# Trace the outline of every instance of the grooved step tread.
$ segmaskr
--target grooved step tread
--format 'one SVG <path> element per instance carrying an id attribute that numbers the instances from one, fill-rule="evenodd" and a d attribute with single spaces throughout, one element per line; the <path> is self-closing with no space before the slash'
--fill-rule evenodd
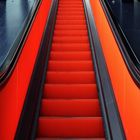
<path id="1" fill-rule="evenodd" d="M 52 72 L 48 71 L 46 75 L 46 82 L 49 83 L 57 84 L 59 83 L 64 84 L 68 83 L 66 84 L 75 84 L 73 83 L 77 84 L 75 83 L 82 84 L 91 84 L 96 83 L 95 77 L 95 73 L 90 71 L 88 72 L 80 72 L 82 71 L 78 72 Z"/>
<path id="2" fill-rule="evenodd" d="M 65 0 L 63 1 L 61 0 L 60 3 L 69 3 L 67 4 L 71 3 L 75 3 L 74 4 L 78 3 L 78 4 L 83 2 L 80 0 L 72 0 L 68 1 L 70 0 Z"/>
<path id="3" fill-rule="evenodd" d="M 86 36 L 80 36 L 82 37 L 76 36 L 77 37 L 69 36 L 54 36 L 53 39 L 53 43 L 80 43 L 78 42 L 82 43 L 86 43 L 90 42 L 88 41 L 88 37 Z"/>
<path id="4" fill-rule="evenodd" d="M 35 140 L 67 140 L 65 139 L 70 140 L 106 140 L 103 138 L 75 138 L 77 139 L 73 138 L 38 138 Z"/>
<path id="5" fill-rule="evenodd" d="M 96 84 L 45 84 L 44 89 L 43 97 L 45 98 L 62 99 L 94 99 L 98 98 L 97 88 Z"/>
<path id="6" fill-rule="evenodd" d="M 93 71 L 93 65 L 92 61 L 49 61 L 48 66 L 48 71 Z"/>
<path id="7" fill-rule="evenodd" d="M 68 61 L 74 61 L 72 60 L 78 61 L 79 60 L 80 61 L 91 60 L 92 56 L 91 57 L 91 52 L 89 51 L 73 52 L 75 51 L 71 52 L 72 51 L 68 52 L 58 52 L 54 51 L 56 52 L 51 51 L 50 56 L 50 60 L 59 60 L 60 61 L 61 60 L 66 61 L 70 60 Z"/>
<path id="8" fill-rule="evenodd" d="M 52 49 L 53 53 L 55 51 L 62 51 L 66 52 L 64 51 L 68 52 L 73 51 L 71 52 L 75 52 L 78 51 L 76 52 L 81 51 L 79 52 L 84 51 L 90 51 L 90 47 L 89 43 L 62 43 L 64 44 L 58 43 L 53 43 L 52 45 Z"/>
<path id="9" fill-rule="evenodd" d="M 73 30 L 55 30 L 54 32 L 54 36 L 80 36 L 78 35 L 83 36 L 87 36 L 88 34 L 87 30 L 77 30 L 71 29 Z"/>
<path id="10" fill-rule="evenodd" d="M 42 102 L 40 115 L 43 116 L 50 116 L 67 117 L 100 117 L 101 115 L 99 103 L 98 99 L 75 99 L 71 100 L 61 99 L 43 99 Z"/>
<path id="11" fill-rule="evenodd" d="M 66 25 L 62 24 L 64 25 L 57 25 L 55 26 L 55 30 L 82 30 L 80 29 L 85 30 L 86 30 L 87 26 L 86 28 L 86 24 L 82 25 Z M 86 35 L 86 37 L 87 37 L 87 36 Z"/>
<path id="12" fill-rule="evenodd" d="M 59 6 L 57 7 L 61 8 L 65 7 L 70 8 L 83 8 L 83 5 L 81 4 L 61 4 L 63 3 L 59 4 Z"/>
<path id="13" fill-rule="evenodd" d="M 85 13 L 83 12 L 75 11 L 77 12 L 73 11 L 66 11 L 65 13 L 61 11 L 60 12 L 59 10 L 57 15 L 65 15 L 66 16 L 75 15 L 79 16 L 77 15 L 83 15 Z M 81 20 L 84 21 L 85 24 L 87 22 L 85 20 Z M 80 22 L 79 24 L 81 24 Z M 57 23 L 56 22 L 56 24 L 57 24 Z"/>
<path id="14" fill-rule="evenodd" d="M 58 15 L 56 19 L 59 20 L 75 20 L 79 19 L 80 20 L 84 20 L 86 18 L 83 16 L 79 16 L 81 15 L 76 16 L 78 15 L 68 16 L 62 16 Z M 69 8 L 66 8 L 66 12 L 68 9 Z"/>
<path id="15" fill-rule="evenodd" d="M 104 137 L 103 126 L 103 122 L 101 117 L 92 117 L 86 118 L 88 117 L 83 118 L 77 117 L 68 118 L 60 117 L 39 117 L 38 133 L 38 137 L 46 137 L 55 138 L 53 137 L 62 138 L 98 138 L 102 138 Z"/>
<path id="16" fill-rule="evenodd" d="M 71 7 L 66 6 L 62 7 L 58 7 L 58 11 L 62 11 L 63 9 L 63 11 L 67 10 L 74 11 L 81 11 L 85 8 L 81 7 Z M 82 16 L 84 16 L 83 14 Z"/>

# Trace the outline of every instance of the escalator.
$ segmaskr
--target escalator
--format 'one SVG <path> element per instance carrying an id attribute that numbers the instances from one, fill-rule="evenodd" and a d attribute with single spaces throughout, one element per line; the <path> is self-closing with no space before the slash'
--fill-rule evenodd
<path id="1" fill-rule="evenodd" d="M 139 106 L 139 91 L 140 76 L 136 65 L 132 63 L 131 56 L 125 49 L 127 43 L 121 33 L 106 3 L 102 0 L 35 0 L 35 2 L 23 27 L 7 54 L 6 59 L 1 63 L 0 72 L 0 139 L 5 140 L 54 140 L 58 139 L 101 140 L 113 140 L 140 139 L 139 133 L 140 111 L 135 109 Z"/>
<path id="2" fill-rule="evenodd" d="M 98 90 L 94 68 L 94 65 L 92 60 L 92 56 L 88 34 L 88 32 L 84 10 L 83 1 L 81 0 L 60 0 L 58 5 L 58 9 L 57 13 L 55 26 L 52 44 L 49 58 L 48 63 L 48 68 L 46 72 L 46 80 L 44 86 L 44 90 L 41 102 L 40 114 L 38 120 L 37 132 L 36 136 L 38 140 L 44 139 L 55 138 L 86 138 L 84 139 L 92 138 L 105 139 L 105 132 L 103 124 L 103 120 L 99 100 L 98 94 Z"/>
<path id="3" fill-rule="evenodd" d="M 106 63 L 100 42 L 93 15 L 89 0 L 51 0 L 49 1 L 43 0 L 37 14 L 41 17 L 35 19 L 37 32 L 36 33 L 32 32 L 31 35 L 33 39 L 27 46 L 28 49 L 31 44 L 36 44 L 36 40 L 38 40 L 38 51 L 36 51 L 36 57 L 32 57 L 35 61 L 33 68 L 25 79 L 23 75 L 21 79 L 23 82 L 19 85 L 20 89 L 17 93 L 21 93 L 22 89 L 25 96 L 19 116 L 18 125 L 15 129 L 16 132 L 12 134 L 15 140 L 33 140 L 35 139 L 40 140 L 63 139 L 75 139 L 114 140 L 125 140 L 125 135 L 119 114 L 119 112 L 115 98 Z M 43 23 L 42 30 L 38 32 L 38 23 Z M 25 50 L 25 54 L 31 54 L 32 51 Z M 25 89 L 23 91 L 24 81 L 26 85 Z M 28 83 L 26 78 L 30 76 Z M 39 37 L 35 36 L 40 33 Z M 43 18 L 43 22 L 39 20 Z M 17 75 L 14 77 L 21 77 Z"/>

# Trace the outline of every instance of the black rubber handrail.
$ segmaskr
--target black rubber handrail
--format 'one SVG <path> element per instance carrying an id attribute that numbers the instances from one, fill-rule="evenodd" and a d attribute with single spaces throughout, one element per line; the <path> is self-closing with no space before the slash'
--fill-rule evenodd
<path id="1" fill-rule="evenodd" d="M 25 41 L 31 28 L 35 17 L 38 9 L 42 1 L 43 0 L 35 0 L 35 1 L 23 24 L 23 26 L 17 37 L 13 43 L 10 50 L 9 51 L 6 57 L 5 58 L 5 59 L 0 66 L 0 85 L 4 84 L 7 80 L 10 75 L 16 64 L 20 54 L 23 48 L 24 44 Z"/>
<path id="2" fill-rule="evenodd" d="M 113 14 L 113 13 L 107 1 L 105 0 L 100 0 L 101 5 L 103 9 L 109 24 L 115 39 L 122 55 L 128 69 L 130 74 L 136 85 L 140 88 L 140 63 L 132 49 L 131 46 L 128 41 L 120 26 L 115 17 Z"/>
<path id="3" fill-rule="evenodd" d="M 86 17 L 87 20 L 88 30 L 90 40 L 90 44 L 93 56 L 93 60 L 95 69 L 98 90 L 101 108 L 104 121 L 104 125 L 106 138 L 108 140 L 124 140 L 126 139 L 122 123 L 120 116 L 115 98 L 114 93 L 111 82 L 109 74 L 107 68 L 105 60 L 99 38 L 95 23 L 91 8 L 89 0 L 82 0 L 84 1 Z"/>

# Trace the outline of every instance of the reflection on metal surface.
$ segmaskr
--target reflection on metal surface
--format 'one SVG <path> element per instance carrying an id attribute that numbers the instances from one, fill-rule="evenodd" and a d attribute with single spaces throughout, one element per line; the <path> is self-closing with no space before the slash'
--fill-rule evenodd
<path id="1" fill-rule="evenodd" d="M 140 62 L 140 2 L 136 1 L 132 2 L 125 2 L 121 0 L 115 0 L 115 4 L 113 3 L 109 0 L 107 0 L 113 13 L 115 16 L 125 35 L 131 47 Z"/>
<path id="2" fill-rule="evenodd" d="M 34 1 L 35 0 L 6 0 L 4 1 L 0 1 L 0 67 L 1 65 L 2 64 L 11 48 L 14 41 L 18 35 L 22 28 L 24 22 L 27 16 L 33 5 Z"/>

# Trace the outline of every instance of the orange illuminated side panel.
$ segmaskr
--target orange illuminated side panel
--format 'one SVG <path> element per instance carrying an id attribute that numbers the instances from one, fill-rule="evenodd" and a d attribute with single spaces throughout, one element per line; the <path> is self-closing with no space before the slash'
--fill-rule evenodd
<path id="1" fill-rule="evenodd" d="M 16 130 L 25 99 L 33 69 L 40 44 L 42 35 L 43 34 L 46 22 L 49 12 L 52 0 L 42 0 L 42 1 L 37 14 L 27 39 L 24 45 L 24 47 L 22 51 L 18 61 L 10 77 L 6 83 L 1 87 L 0 88 L 0 140 L 13 140 Z"/>
<path id="2" fill-rule="evenodd" d="M 120 51 L 118 47 L 112 32 L 110 28 L 107 20 L 102 8 L 99 0 L 90 0 L 96 25 L 98 32 L 103 51 L 110 76 L 114 91 L 119 110 L 124 128 L 126 135 L 127 139 L 130 140 L 136 140 L 140 139 L 140 108 L 139 110 L 140 104 L 140 90 L 134 82 L 126 66 Z"/>

